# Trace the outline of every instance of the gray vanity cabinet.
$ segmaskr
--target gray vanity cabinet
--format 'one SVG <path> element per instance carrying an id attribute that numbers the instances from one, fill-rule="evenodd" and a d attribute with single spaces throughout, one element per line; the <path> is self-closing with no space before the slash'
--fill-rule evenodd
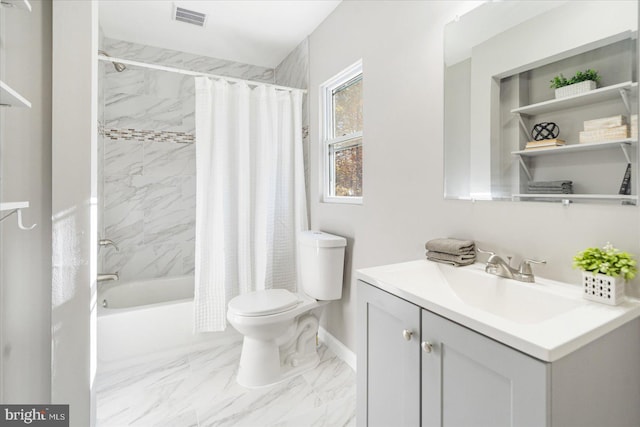
<path id="1" fill-rule="evenodd" d="M 547 426 L 546 364 L 454 323 L 393 295 L 360 281 L 358 288 L 358 398 L 357 422 L 359 426 L 492 426 Z"/>
<path id="2" fill-rule="evenodd" d="M 552 362 L 545 362 L 530 356 L 381 289 L 359 280 L 358 287 L 357 426 L 492 427 L 510 426 L 561 427 L 640 427 L 640 316 L 624 323 L 599 338 Z"/>
<path id="3" fill-rule="evenodd" d="M 546 384 L 548 364 L 526 355 L 428 311 L 422 310 L 421 348 L 422 388 L 422 426 L 489 426 L 493 427 L 512 426 L 548 426 Z"/>

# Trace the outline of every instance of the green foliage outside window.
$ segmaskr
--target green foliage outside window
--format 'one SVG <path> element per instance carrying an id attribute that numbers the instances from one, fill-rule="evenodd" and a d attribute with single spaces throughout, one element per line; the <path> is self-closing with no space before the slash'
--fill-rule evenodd
<path id="1" fill-rule="evenodd" d="M 363 131 L 363 123 L 362 76 L 358 77 L 333 91 L 333 108 L 334 114 L 333 126 L 334 139 Z M 360 138 L 357 145 L 350 144 L 346 147 L 334 150 L 334 187 L 334 196 L 358 197 L 362 196 L 362 139 Z"/>

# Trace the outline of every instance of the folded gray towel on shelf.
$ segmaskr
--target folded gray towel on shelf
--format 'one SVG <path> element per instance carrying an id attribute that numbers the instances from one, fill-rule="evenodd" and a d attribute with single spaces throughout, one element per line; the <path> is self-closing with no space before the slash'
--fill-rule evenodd
<path id="1" fill-rule="evenodd" d="M 463 265 L 466 265 L 474 263 L 476 259 L 475 253 L 473 254 L 456 255 L 434 251 L 427 251 L 426 255 L 428 259 L 433 260 L 441 261 Z"/>
<path id="2" fill-rule="evenodd" d="M 427 256 L 427 260 L 434 261 L 432 262 L 437 262 L 451 265 L 456 266 L 464 266 L 473 264 L 475 261 L 475 259 L 471 260 L 468 260 L 460 262 L 450 261 L 437 258 L 432 258 L 434 257 Z"/>
<path id="3" fill-rule="evenodd" d="M 571 187 L 567 188 L 555 188 L 533 187 L 528 187 L 528 192 L 531 194 L 572 194 L 573 192 L 572 188 Z"/>
<path id="4" fill-rule="evenodd" d="M 464 240 L 449 238 L 437 238 L 429 241 L 425 244 L 425 248 L 429 251 L 457 255 L 475 254 L 475 242 L 470 240 Z"/>
<path id="5" fill-rule="evenodd" d="M 539 187 L 544 188 L 567 188 L 572 186 L 572 181 L 568 180 L 558 180 L 556 181 L 532 181 L 528 183 L 528 188 L 535 188 Z"/>

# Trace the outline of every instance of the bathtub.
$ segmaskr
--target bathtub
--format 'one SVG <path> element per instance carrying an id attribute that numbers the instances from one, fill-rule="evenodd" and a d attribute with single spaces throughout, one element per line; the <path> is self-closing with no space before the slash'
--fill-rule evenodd
<path id="1" fill-rule="evenodd" d="M 120 361 L 154 354 L 213 339 L 212 334 L 193 334 L 194 286 L 193 276 L 181 276 L 177 277 L 153 279 L 129 282 L 107 282 L 100 284 L 98 291 L 97 346 L 97 357 L 99 363 Z"/>

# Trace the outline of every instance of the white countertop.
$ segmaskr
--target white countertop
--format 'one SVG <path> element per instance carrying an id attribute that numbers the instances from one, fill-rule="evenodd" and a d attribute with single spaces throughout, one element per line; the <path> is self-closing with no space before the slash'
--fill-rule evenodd
<path id="1" fill-rule="evenodd" d="M 476 264 L 466 267 L 454 267 L 425 260 L 407 262 L 357 270 L 357 278 L 419 306 L 541 360 L 549 362 L 557 360 L 635 318 L 640 316 L 640 301 L 628 298 L 617 307 L 587 300 L 582 297 L 582 287 L 536 277 L 536 283 L 525 283 L 509 279 L 497 278 L 484 272 L 484 264 Z M 515 286 L 510 291 L 521 291 L 524 295 L 541 296 L 541 298 L 533 298 L 525 311 L 535 312 L 538 308 L 542 311 L 554 310 L 543 302 L 557 297 L 567 308 L 551 314 L 539 322 L 513 312 L 506 315 L 508 308 L 496 303 L 496 309 L 504 311 L 501 315 L 466 302 L 454 290 L 443 273 L 457 274 L 461 269 L 484 280 L 481 275 L 487 275 L 500 282 L 500 286 Z M 495 300 L 499 302 L 500 297 L 496 295 Z"/>

